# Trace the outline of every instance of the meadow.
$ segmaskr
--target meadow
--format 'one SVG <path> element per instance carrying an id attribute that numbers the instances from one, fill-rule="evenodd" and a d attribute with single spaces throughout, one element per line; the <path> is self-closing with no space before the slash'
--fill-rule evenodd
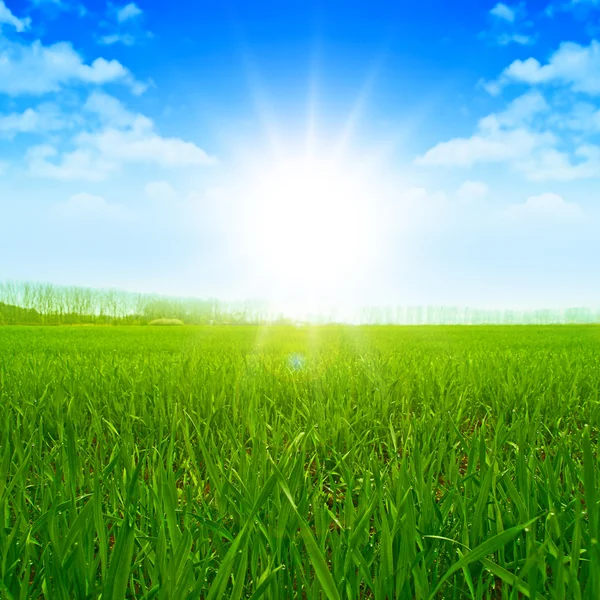
<path id="1" fill-rule="evenodd" d="M 600 598 L 600 521 L 598 482 L 598 431 L 600 412 L 600 328 L 595 326 L 427 327 L 88 327 L 3 327 L 0 336 L 0 598 L 186 600 L 320 598 L 337 599 Z"/>

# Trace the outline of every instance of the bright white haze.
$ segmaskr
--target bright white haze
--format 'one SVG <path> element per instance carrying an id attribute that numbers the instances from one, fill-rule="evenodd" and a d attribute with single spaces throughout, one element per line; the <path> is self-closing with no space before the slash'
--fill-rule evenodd
<path id="1" fill-rule="evenodd" d="M 252 198 L 248 203 L 249 211 L 245 214 L 246 244 L 255 269 L 275 284 L 308 295 L 317 300 L 350 279 L 354 280 L 375 244 L 370 229 L 369 198 L 358 176 L 343 168 L 333 160 L 303 157 L 281 160 L 263 165 L 252 179 L 247 192 Z"/>

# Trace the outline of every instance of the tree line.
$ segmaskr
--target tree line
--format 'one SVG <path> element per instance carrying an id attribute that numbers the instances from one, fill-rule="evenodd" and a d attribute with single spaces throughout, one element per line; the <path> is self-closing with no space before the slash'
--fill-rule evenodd
<path id="1" fill-rule="evenodd" d="M 295 323 L 299 322 L 321 324 L 344 322 L 356 324 L 390 324 L 405 325 L 450 324 L 570 324 L 600 323 L 600 311 L 587 308 L 524 310 L 495 310 L 446 306 L 428 306 L 362 307 L 350 315 L 342 315 L 334 309 L 298 319 L 275 312 L 266 300 L 254 300 L 231 302 L 209 299 L 167 297 L 154 294 L 136 293 L 113 289 L 98 289 L 74 286 L 61 286 L 48 283 L 16 282 L 0 282 L 0 324 L 40 324 L 44 325 L 85 324 L 107 325 L 112 324 L 144 325 L 158 319 L 177 319 L 187 324 L 207 325 L 212 324 L 230 324 Z"/>
<path id="2" fill-rule="evenodd" d="M 0 282 L 0 324 L 130 324 L 146 324 L 157 319 L 178 319 L 188 324 L 259 323 L 268 320 L 268 305 L 265 301 L 255 300 L 239 302 L 225 302 L 214 299 L 180 298 L 165 297 L 155 294 L 136 293 L 113 289 L 98 289 L 74 286 L 61 286 L 48 283 L 16 282 Z"/>
<path id="3" fill-rule="evenodd" d="M 360 310 L 359 322 L 363 324 L 443 325 L 514 324 L 583 324 L 600 323 L 600 310 L 595 310 L 585 307 L 579 307 L 560 309 L 517 310 L 511 309 L 482 309 L 470 307 L 446 306 L 399 306 L 397 307 L 368 307 Z"/>

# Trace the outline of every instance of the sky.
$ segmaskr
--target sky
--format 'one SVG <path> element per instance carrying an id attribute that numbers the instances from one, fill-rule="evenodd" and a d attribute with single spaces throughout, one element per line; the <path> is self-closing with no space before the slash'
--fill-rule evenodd
<path id="1" fill-rule="evenodd" d="M 376 0 L 168 2 L 142 0 L 132 3 L 79 0 L 0 0 L 0 278 L 224 299 L 266 298 L 287 307 L 434 304 L 503 308 L 600 306 L 600 0 L 551 0 L 498 3 L 485 0 L 398 2 Z"/>

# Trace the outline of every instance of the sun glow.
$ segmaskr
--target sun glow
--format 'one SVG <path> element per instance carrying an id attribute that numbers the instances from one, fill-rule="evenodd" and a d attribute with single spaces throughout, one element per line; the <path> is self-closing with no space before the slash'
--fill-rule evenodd
<path id="1" fill-rule="evenodd" d="M 357 174 L 343 169 L 336 161 L 309 156 L 296 159 L 280 160 L 261 169 L 252 186 L 255 197 L 252 235 L 257 254 L 256 259 L 271 276 L 284 285 L 294 284 L 306 290 L 314 290 L 337 285 L 349 276 L 363 259 L 368 245 L 368 197 Z"/>
<path id="2" fill-rule="evenodd" d="M 235 165 L 231 173 L 231 222 L 227 224 L 232 240 L 232 257 L 244 273 L 243 287 L 258 297 L 267 297 L 280 313 L 301 315 L 322 314 L 330 310 L 350 310 L 351 306 L 367 303 L 379 280 L 374 266 L 380 264 L 386 235 L 381 225 L 386 213 L 385 200 L 389 187 L 386 162 L 397 145 L 397 133 L 391 133 L 389 139 L 372 139 L 361 124 L 364 110 L 377 77 L 382 56 L 378 57 L 346 111 L 337 106 L 333 113 L 328 102 L 321 107 L 320 70 L 320 49 L 316 43 L 311 61 L 305 110 L 296 104 L 297 96 L 285 109 L 290 118 L 284 118 L 276 112 L 250 52 L 245 54 L 251 99 L 256 113 L 247 135 L 236 131 L 231 139 Z"/>

